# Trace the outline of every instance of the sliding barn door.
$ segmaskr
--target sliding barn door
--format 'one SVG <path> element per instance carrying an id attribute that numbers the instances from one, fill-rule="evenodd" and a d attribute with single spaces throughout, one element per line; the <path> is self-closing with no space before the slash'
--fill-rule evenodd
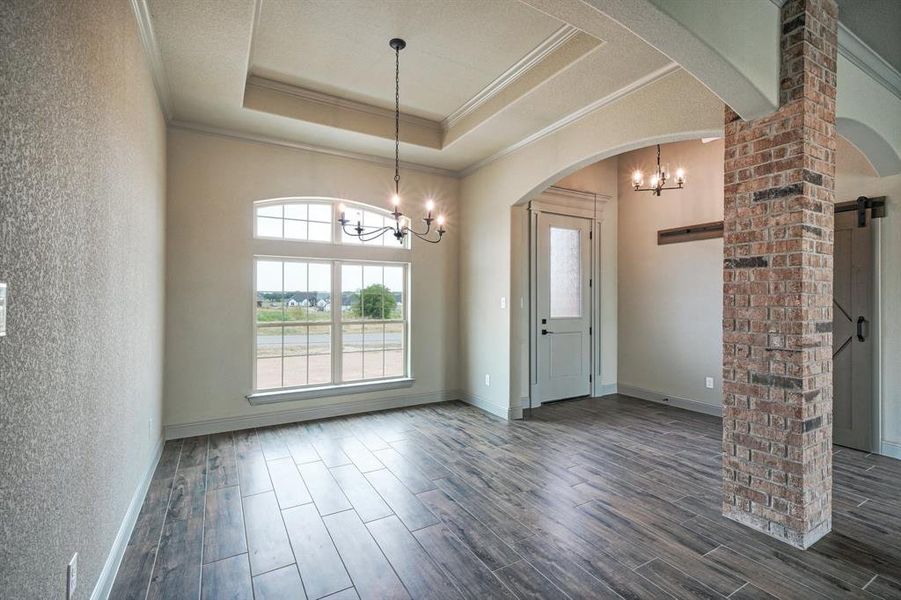
<path id="1" fill-rule="evenodd" d="M 872 332 L 873 278 L 873 229 L 869 218 L 863 227 L 858 226 L 857 212 L 843 212 L 835 215 L 833 307 L 833 434 L 835 444 L 867 451 L 873 451 L 873 341 Z"/>

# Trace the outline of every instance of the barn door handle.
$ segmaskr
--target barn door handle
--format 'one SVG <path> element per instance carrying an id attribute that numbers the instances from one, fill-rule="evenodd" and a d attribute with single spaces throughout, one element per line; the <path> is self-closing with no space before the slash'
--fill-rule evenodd
<path id="1" fill-rule="evenodd" d="M 868 322 L 863 315 L 858 317 L 857 324 L 857 339 L 861 342 L 865 342 L 866 338 L 863 331 L 864 325 L 867 325 L 868 330 Z"/>

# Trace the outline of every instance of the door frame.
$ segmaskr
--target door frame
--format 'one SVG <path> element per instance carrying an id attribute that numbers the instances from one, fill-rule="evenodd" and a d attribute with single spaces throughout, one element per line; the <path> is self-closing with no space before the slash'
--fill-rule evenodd
<path id="1" fill-rule="evenodd" d="M 874 321 L 872 325 L 873 337 L 872 381 L 873 385 L 871 397 L 872 407 L 871 415 L 872 423 L 871 432 L 873 453 L 901 458 L 899 455 L 888 453 L 888 447 L 884 445 L 885 435 L 885 425 L 883 417 L 883 377 L 885 365 L 883 363 L 883 336 L 882 327 L 884 306 L 882 300 L 883 287 L 882 276 L 882 267 L 883 263 L 882 252 L 883 223 L 881 217 L 873 218 L 872 212 L 868 211 L 868 222 L 873 229 L 872 244 L 873 279 L 872 284 L 872 306 Z"/>
<path id="2" fill-rule="evenodd" d="M 589 397 L 598 397 L 601 393 L 601 325 L 600 320 L 602 275 L 600 271 L 601 257 L 601 225 L 604 219 L 604 206 L 613 196 L 552 186 L 528 204 L 528 269 L 529 305 L 528 310 L 529 328 L 529 392 L 528 405 L 521 408 L 530 410 L 541 406 L 538 396 L 538 339 L 537 290 L 538 213 L 546 213 L 589 220 L 590 242 L 590 355 L 589 359 L 591 380 L 589 388 Z"/>

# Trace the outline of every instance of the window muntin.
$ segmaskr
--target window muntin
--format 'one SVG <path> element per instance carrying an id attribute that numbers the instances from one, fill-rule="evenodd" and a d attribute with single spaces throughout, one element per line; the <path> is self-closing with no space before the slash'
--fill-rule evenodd
<path id="1" fill-rule="evenodd" d="M 408 310 L 407 293 L 408 264 L 258 257 L 256 261 L 255 304 L 255 352 L 254 391 L 260 392 L 394 379 L 408 376 Z"/>
<path id="2" fill-rule="evenodd" d="M 258 204 L 255 209 L 255 237 L 263 238 L 322 242 L 331 242 L 333 230 L 333 207 L 331 202 L 323 201 L 319 202 L 311 201 L 289 201 L 287 202 Z"/>
<path id="3" fill-rule="evenodd" d="M 341 308 L 342 334 L 342 371 L 344 381 L 350 381 L 405 376 L 405 346 L 406 334 L 405 269 L 404 265 L 352 263 L 344 262 L 341 267 L 342 304 Z"/>
<path id="4" fill-rule="evenodd" d="M 331 307 L 332 263 L 288 259 L 280 260 L 256 260 L 255 347 L 255 390 L 277 389 L 329 384 L 333 379 L 331 364 L 333 312 Z"/>

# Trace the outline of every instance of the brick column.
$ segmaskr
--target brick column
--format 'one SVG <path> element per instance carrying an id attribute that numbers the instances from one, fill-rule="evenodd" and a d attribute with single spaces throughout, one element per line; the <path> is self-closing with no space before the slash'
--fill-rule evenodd
<path id="1" fill-rule="evenodd" d="M 725 131 L 724 340 L 724 404 L 723 411 L 724 478 L 723 515 L 800 548 L 808 547 L 831 530 L 832 443 L 832 280 L 837 22 L 837 8 L 834 0 L 789 0 L 782 8 L 782 61 L 779 111 L 748 123 L 727 108 Z"/>

